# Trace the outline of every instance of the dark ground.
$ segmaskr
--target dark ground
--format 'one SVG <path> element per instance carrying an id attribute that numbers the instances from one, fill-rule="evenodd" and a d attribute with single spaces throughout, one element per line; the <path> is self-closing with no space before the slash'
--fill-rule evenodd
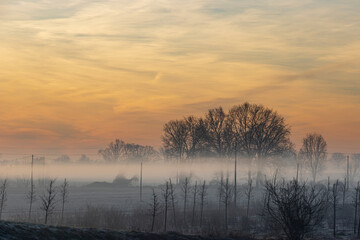
<path id="1" fill-rule="evenodd" d="M 0 239 L 12 240 L 17 239 L 25 240 L 58 239 L 70 240 L 73 239 L 83 239 L 90 240 L 94 239 L 125 240 L 138 240 L 142 239 L 147 240 L 229 240 L 234 239 L 249 240 L 252 238 L 217 238 L 185 235 L 172 232 L 164 234 L 157 234 L 141 232 L 125 232 L 106 230 L 101 229 L 81 228 L 60 227 L 23 223 L 8 222 L 2 221 L 0 223 Z"/>

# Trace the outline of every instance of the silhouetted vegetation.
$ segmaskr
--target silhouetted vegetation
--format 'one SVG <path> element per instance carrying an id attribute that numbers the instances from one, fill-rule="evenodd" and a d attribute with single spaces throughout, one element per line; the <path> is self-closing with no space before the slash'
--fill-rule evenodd
<path id="1" fill-rule="evenodd" d="M 114 142 L 112 142 L 104 149 L 99 150 L 99 154 L 103 157 L 105 161 L 109 162 L 130 161 L 135 161 L 152 160 L 158 158 L 158 153 L 153 147 L 149 146 L 144 146 L 136 144 L 131 143 L 127 143 L 117 138 Z"/>
<path id="2" fill-rule="evenodd" d="M 181 120 L 174 120 L 170 121 L 164 125 L 162 140 L 163 142 L 164 152 L 168 158 L 171 157 L 181 160 L 204 156 L 229 157 L 234 155 L 234 146 L 237 145 L 237 150 L 240 154 L 249 158 L 254 158 L 263 159 L 271 157 L 283 155 L 293 151 L 293 145 L 290 140 L 290 128 L 285 122 L 284 118 L 274 111 L 261 105 L 246 103 L 232 107 L 228 113 L 225 113 L 221 107 L 209 110 L 204 118 L 191 116 L 185 118 Z"/>

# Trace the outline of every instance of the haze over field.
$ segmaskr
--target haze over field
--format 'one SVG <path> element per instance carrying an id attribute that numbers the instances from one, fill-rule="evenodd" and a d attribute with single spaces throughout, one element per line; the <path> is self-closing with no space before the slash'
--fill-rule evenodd
<path id="1" fill-rule="evenodd" d="M 329 152 L 357 152 L 360 144 L 360 83 L 360 2 L 355 0 L 341 1 L 274 0 L 270 1 L 175 1 L 171 0 L 155 1 L 145 0 L 123 1 L 68 0 L 60 1 L 38 0 L 0 1 L 0 152 L 47 153 L 73 152 L 80 153 L 94 153 L 116 138 L 145 145 L 160 146 L 163 124 L 172 119 L 178 119 L 186 115 L 201 115 L 211 108 L 221 105 L 226 109 L 246 101 L 265 105 L 278 111 L 292 128 L 292 139 L 298 150 L 301 146 L 301 140 L 307 132 L 320 132 L 327 140 Z"/>

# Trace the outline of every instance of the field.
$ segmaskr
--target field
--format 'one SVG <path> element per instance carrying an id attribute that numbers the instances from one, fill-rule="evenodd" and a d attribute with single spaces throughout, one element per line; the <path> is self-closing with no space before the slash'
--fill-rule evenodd
<path id="1" fill-rule="evenodd" d="M 8 181 L 6 192 L 6 200 L 2 210 L 1 220 L 28 222 L 39 224 L 44 223 L 44 213 L 41 198 L 45 193 L 51 179 L 56 179 L 55 183 L 57 192 L 54 208 L 49 218 L 48 224 L 57 226 L 88 227 L 133 231 L 151 231 L 156 232 L 175 231 L 187 234 L 200 234 L 206 236 L 226 236 L 230 233 L 234 236 L 249 236 L 258 238 L 269 237 L 280 233 L 273 231 L 274 227 L 264 215 L 264 180 L 273 178 L 276 174 L 278 179 L 292 180 L 296 175 L 296 164 L 292 163 L 275 165 L 270 163 L 262 168 L 262 181 L 256 182 L 256 168 L 251 163 L 241 160 L 237 168 L 236 205 L 234 205 L 234 164 L 233 159 L 219 163 L 215 161 L 180 164 L 163 162 L 151 163 L 144 163 L 142 169 L 143 185 L 140 189 L 140 163 L 130 164 L 77 164 L 73 163 L 61 164 L 52 163 L 44 164 L 35 164 L 33 169 L 36 198 L 29 219 L 29 201 L 27 197 L 30 187 L 31 166 L 27 163 L 23 164 L 2 164 L 1 173 Z M 354 190 L 353 186 L 343 195 L 339 192 L 337 223 L 337 235 L 345 237 L 351 236 L 354 228 L 353 203 Z M 331 175 L 331 183 L 345 175 L 341 168 L 332 168 L 328 167 L 320 175 L 318 183 L 326 189 L 327 181 L 327 175 Z M 332 235 L 332 220 L 331 206 L 317 233 L 322 238 Z M 59 187 L 66 178 L 69 183 L 68 193 L 62 214 L 62 201 Z M 169 185 L 170 178 L 174 189 L 174 200 L 168 195 L 167 206 L 165 205 L 166 181 Z M 155 217 L 152 216 L 154 204 L 154 192 L 159 205 Z M 304 182 L 308 182 L 309 172 L 303 171 L 300 175 Z M 184 179 L 189 179 L 186 201 L 184 194 Z M 202 201 L 200 189 L 205 180 L 206 192 Z M 254 180 L 253 185 L 249 187 L 249 179 Z M 228 182 L 228 192 L 226 192 L 226 182 Z M 195 194 L 195 183 L 197 187 Z"/>

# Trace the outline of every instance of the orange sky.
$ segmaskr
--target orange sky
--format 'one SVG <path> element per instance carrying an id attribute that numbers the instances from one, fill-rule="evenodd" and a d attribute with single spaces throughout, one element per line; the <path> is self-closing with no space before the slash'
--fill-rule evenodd
<path id="1" fill-rule="evenodd" d="M 324 135 L 330 152 L 360 152 L 360 13 L 360 4 L 358 0 L 340 1 L 281 0 L 259 1 L 246 1 L 230 0 L 218 1 L 136 0 L 130 1 L 96 0 L 66 0 L 60 1 L 40 0 L 0 1 L 0 152 L 71 152 L 83 153 L 94 152 L 116 138 L 121 138 L 126 141 L 157 146 L 161 144 L 160 138 L 163 124 L 169 120 L 192 114 L 201 115 L 209 109 L 220 105 L 227 109 L 233 105 L 249 101 L 273 108 L 283 115 L 292 127 L 292 138 L 298 149 L 305 133 L 315 131 Z"/>

